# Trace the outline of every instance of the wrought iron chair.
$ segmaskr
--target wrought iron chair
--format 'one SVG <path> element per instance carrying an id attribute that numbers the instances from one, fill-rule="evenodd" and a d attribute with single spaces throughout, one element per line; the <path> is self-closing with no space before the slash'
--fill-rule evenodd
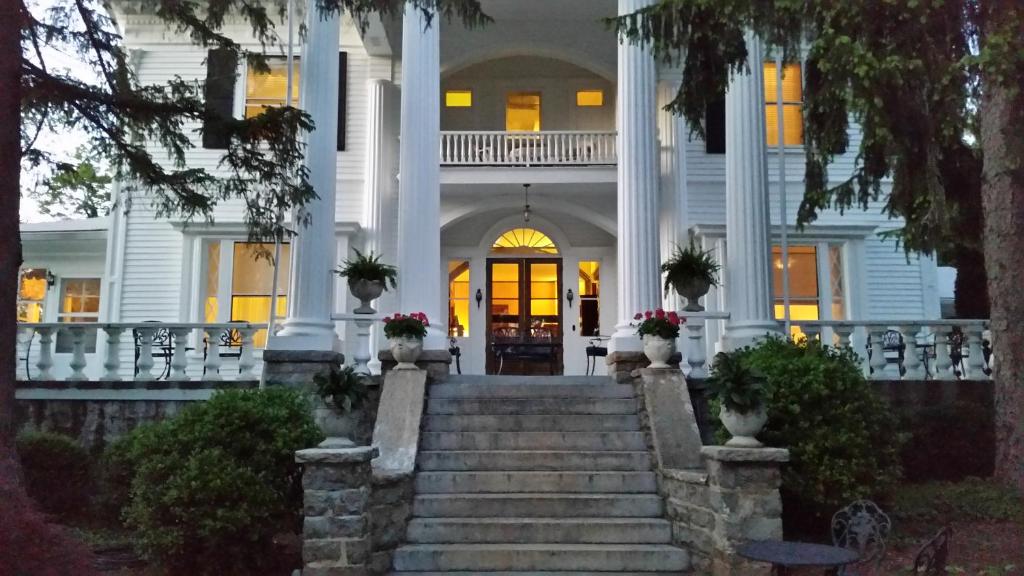
<path id="1" fill-rule="evenodd" d="M 163 360 L 163 365 L 160 374 L 156 376 L 156 380 L 163 380 L 170 376 L 172 359 L 174 347 L 173 334 L 166 328 L 157 327 L 154 331 L 151 340 L 151 356 L 156 367 L 159 360 Z M 139 329 L 133 329 L 134 351 L 134 375 L 139 376 L 139 362 L 143 340 Z M 160 324 L 160 321 L 146 321 L 146 323 Z"/>
<path id="2" fill-rule="evenodd" d="M 901 377 L 905 374 L 906 370 L 904 365 L 906 346 L 902 335 L 899 331 L 890 329 L 881 334 L 882 352 L 887 364 L 895 364 Z M 868 334 L 866 347 L 867 357 L 870 363 L 873 354 L 872 343 L 872 335 Z M 870 368 L 870 373 L 874 373 L 874 368 Z"/>
<path id="3" fill-rule="evenodd" d="M 514 346 L 520 341 L 520 337 L 518 328 L 510 327 L 502 327 L 494 330 L 492 334 L 492 352 L 497 360 L 498 364 L 497 375 L 502 373 L 505 357 L 513 352 Z"/>
<path id="4" fill-rule="evenodd" d="M 949 542 L 952 535 L 952 528 L 944 527 L 928 542 L 919 550 L 915 558 L 912 573 L 916 576 L 940 576 L 945 575 L 949 550 Z"/>
<path id="5" fill-rule="evenodd" d="M 891 531 L 891 519 L 874 503 L 867 500 L 859 500 L 836 512 L 832 519 L 831 528 L 833 543 L 839 547 L 854 550 L 861 556 L 857 563 L 841 568 L 839 572 L 841 576 L 859 575 L 864 576 L 880 574 L 880 565 L 886 550 L 886 541 Z"/>
<path id="6" fill-rule="evenodd" d="M 606 357 L 608 352 L 607 343 L 608 337 L 595 337 L 590 339 L 589 343 L 585 350 L 587 362 L 586 375 L 594 375 L 599 358 Z"/>
<path id="7" fill-rule="evenodd" d="M 461 369 L 461 349 L 456 338 L 453 337 L 449 339 L 449 352 L 455 362 L 457 374 L 462 374 Z"/>
<path id="8" fill-rule="evenodd" d="M 232 329 L 228 330 L 223 330 L 218 337 L 219 353 L 220 358 L 229 358 L 240 359 L 242 354 L 243 346 L 241 334 L 237 330 Z M 209 352 L 209 338 L 204 336 L 203 343 L 203 373 L 205 376 L 207 369 L 206 362 Z M 239 365 L 239 374 L 242 369 Z"/>

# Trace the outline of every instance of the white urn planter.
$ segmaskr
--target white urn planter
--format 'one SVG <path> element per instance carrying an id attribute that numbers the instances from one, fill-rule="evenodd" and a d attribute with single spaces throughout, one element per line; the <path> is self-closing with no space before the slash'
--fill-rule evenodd
<path id="1" fill-rule="evenodd" d="M 389 337 L 389 348 L 396 362 L 395 370 L 410 370 L 417 369 L 415 363 L 421 354 L 423 347 L 423 339 L 409 336 Z"/>
<path id="2" fill-rule="evenodd" d="M 675 339 L 667 339 L 651 334 L 645 334 L 643 337 L 643 349 L 645 356 L 650 360 L 649 368 L 671 368 L 667 361 L 676 353 L 676 344 Z"/>
<path id="3" fill-rule="evenodd" d="M 744 414 L 732 411 L 723 406 L 720 412 L 720 418 L 727 431 L 731 434 L 732 438 L 726 442 L 726 446 L 746 448 L 759 448 L 763 446 L 755 437 L 763 428 L 767 421 L 767 413 L 764 406 Z"/>
<path id="4" fill-rule="evenodd" d="M 687 311 L 704 311 L 704 307 L 699 303 L 699 299 L 707 294 L 710 289 L 711 283 L 702 278 L 691 278 L 684 282 L 679 283 L 676 287 L 678 293 L 687 299 L 687 303 L 683 310 Z"/>
<path id="5" fill-rule="evenodd" d="M 348 282 L 351 294 L 360 301 L 361 305 L 352 312 L 357 314 L 372 314 L 377 311 L 371 306 L 371 302 L 380 297 L 384 290 L 385 286 L 383 281 L 360 279 Z"/>

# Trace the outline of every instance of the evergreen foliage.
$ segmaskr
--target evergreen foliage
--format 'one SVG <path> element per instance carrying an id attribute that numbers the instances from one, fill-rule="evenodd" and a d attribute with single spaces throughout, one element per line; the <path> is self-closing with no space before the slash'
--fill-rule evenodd
<path id="1" fill-rule="evenodd" d="M 360 250 L 354 249 L 356 257 L 348 259 L 334 272 L 338 275 L 347 278 L 347 282 L 351 285 L 360 280 L 379 281 L 387 292 L 388 287 L 397 288 L 397 278 L 398 272 L 396 267 L 391 265 L 380 262 L 381 255 L 376 255 L 371 251 L 368 255 L 364 255 Z"/>
<path id="2" fill-rule="evenodd" d="M 71 437 L 50 432 L 22 432 L 17 438 L 16 447 L 21 463 L 28 495 L 47 513 L 64 516 L 82 514 L 88 507 L 89 497 L 92 491 L 91 458 L 87 451 Z"/>

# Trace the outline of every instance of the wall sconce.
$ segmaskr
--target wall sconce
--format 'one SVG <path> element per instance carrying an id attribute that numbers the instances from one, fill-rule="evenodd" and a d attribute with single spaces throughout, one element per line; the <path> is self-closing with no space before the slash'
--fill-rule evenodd
<path id="1" fill-rule="evenodd" d="M 567 292 L 566 297 L 568 301 L 569 307 L 572 308 L 573 298 L 574 300 L 574 294 L 572 289 L 570 287 Z"/>
<path id="2" fill-rule="evenodd" d="M 475 296 L 475 300 L 477 304 L 478 310 L 480 307 L 483 299 L 483 295 L 482 290 L 478 288 L 476 291 Z"/>
<path id="3" fill-rule="evenodd" d="M 55 275 L 51 271 L 47 270 L 45 276 L 46 282 L 48 287 L 52 287 L 55 285 L 56 279 Z"/>

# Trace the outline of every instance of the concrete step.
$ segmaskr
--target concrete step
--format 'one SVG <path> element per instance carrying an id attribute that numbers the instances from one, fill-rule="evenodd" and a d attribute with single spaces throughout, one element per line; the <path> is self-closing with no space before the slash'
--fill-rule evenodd
<path id="1" fill-rule="evenodd" d="M 595 472 L 480 471 L 476 472 L 418 472 L 415 478 L 416 493 L 511 493 L 534 492 L 592 493 L 653 493 L 657 490 L 655 473 L 651 472 Z"/>
<path id="2" fill-rule="evenodd" d="M 615 415 L 511 415 L 505 414 L 493 415 L 436 415 L 426 414 L 423 420 L 423 431 L 514 431 L 518 432 L 535 431 L 583 431 L 587 432 L 608 431 L 640 431 L 640 423 L 637 414 Z"/>
<path id="3" fill-rule="evenodd" d="M 611 385 L 615 383 L 609 376 L 561 376 L 539 375 L 469 375 L 451 374 L 444 380 L 444 384 L 457 384 L 482 385 L 486 386 L 495 385 L 579 385 L 586 386 Z M 436 385 L 430 387 L 431 392 Z"/>
<path id="4" fill-rule="evenodd" d="M 528 571 L 529 576 L 679 576 L 691 573 L 678 571 L 666 572 L 659 572 L 646 571 L 642 572 L 604 571 L 577 571 Z M 470 573 L 462 571 L 418 571 L 414 572 L 404 571 L 388 572 L 388 576 L 467 576 L 471 574 L 475 576 L 528 576 L 524 571 L 474 571 Z"/>
<path id="5" fill-rule="evenodd" d="M 629 450 L 645 450 L 647 447 L 643 432 L 560 432 L 537 431 L 533 432 L 423 432 L 420 438 L 420 450 L 427 450 L 612 450 L 616 451 Z"/>
<path id="6" fill-rule="evenodd" d="M 646 451 L 420 451 L 417 457 L 418 468 L 422 471 L 518 471 L 524 470 L 537 471 L 647 471 L 651 469 L 650 454 Z"/>
<path id="7" fill-rule="evenodd" d="M 663 510 L 662 499 L 656 494 L 578 494 L 556 493 L 522 493 L 518 494 L 418 494 L 413 499 L 413 517 L 470 517 L 474 518 L 517 517 L 660 517 Z"/>
<path id="8" fill-rule="evenodd" d="M 424 544 L 403 546 L 395 551 L 394 568 L 398 571 L 466 571 L 476 574 L 486 571 L 605 571 L 650 571 L 677 572 L 689 569 L 689 555 L 681 549 L 665 545 L 553 544 Z"/>
<path id="9" fill-rule="evenodd" d="M 671 525 L 668 521 L 658 518 L 535 518 L 413 518 L 408 525 L 407 541 L 411 543 L 555 543 L 662 544 L 671 543 Z"/>
<path id="10" fill-rule="evenodd" d="M 629 385 L 617 385 L 606 382 L 598 385 L 588 384 L 538 384 L 516 383 L 456 384 L 451 383 L 437 384 L 430 387 L 428 392 L 429 398 L 617 398 L 622 399 L 635 397 L 633 387 Z"/>
<path id="11" fill-rule="evenodd" d="M 427 402 L 426 413 L 434 415 L 446 414 L 453 415 L 470 415 L 475 414 L 498 415 L 606 415 L 615 414 L 626 415 L 637 414 L 637 401 L 632 398 L 623 399 L 613 398 L 602 399 L 580 398 L 429 398 Z"/>

